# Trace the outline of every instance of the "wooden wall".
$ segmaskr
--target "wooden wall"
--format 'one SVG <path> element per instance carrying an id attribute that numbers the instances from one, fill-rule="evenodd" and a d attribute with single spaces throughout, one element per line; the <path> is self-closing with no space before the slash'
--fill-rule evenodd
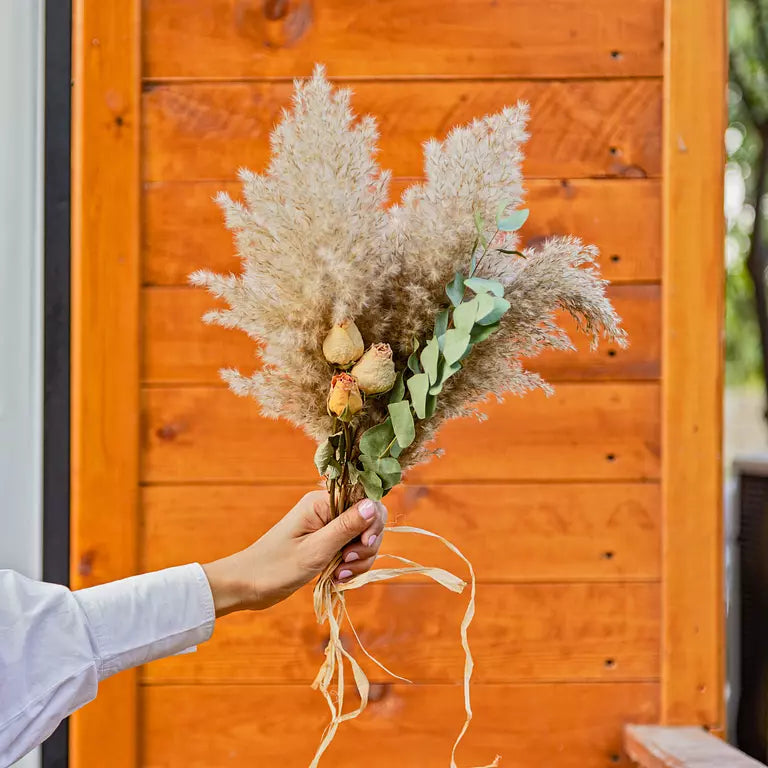
<path id="1" fill-rule="evenodd" d="M 206 561 L 248 544 L 316 481 L 310 443 L 286 424 L 263 420 L 255 403 L 234 397 L 216 377 L 221 365 L 252 366 L 253 345 L 235 332 L 203 326 L 199 317 L 212 301 L 185 281 L 194 268 L 237 269 L 230 239 L 210 198 L 219 188 L 237 192 L 237 167 L 262 168 L 268 155 L 268 132 L 291 93 L 291 78 L 308 74 L 316 61 L 326 62 L 330 77 L 353 88 L 355 109 L 378 117 L 381 129 L 381 164 L 394 172 L 393 195 L 421 173 L 421 140 L 522 98 L 531 103 L 531 137 L 524 166 L 532 211 L 525 239 L 572 232 L 599 245 L 611 294 L 631 336 L 630 348 L 546 355 L 531 364 L 557 385 L 555 398 L 535 395 L 488 407 L 489 422 L 453 422 L 440 435 L 446 457 L 416 470 L 388 503 L 395 520 L 429 527 L 456 542 L 473 561 L 480 581 L 476 621 L 470 633 L 476 660 L 475 719 L 460 754 L 463 766 L 503 753 L 506 765 L 586 768 L 626 764 L 620 747 L 623 722 L 654 722 L 664 715 L 662 666 L 671 648 L 662 600 L 664 572 L 662 342 L 664 179 L 665 10 L 663 0 L 454 0 L 448 3 L 431 0 L 143 0 L 120 0 L 107 8 L 92 0 L 77 0 L 79 83 L 104 97 L 93 115 L 85 96 L 75 113 L 81 175 L 75 297 L 84 307 L 72 339 L 92 377 L 75 384 L 74 419 L 83 425 L 74 444 L 80 483 L 73 494 L 74 578 L 79 585 L 193 560 Z M 268 613 L 227 617 L 197 654 L 166 659 L 109 684 L 110 708 L 93 704 L 74 722 L 74 765 L 215 767 L 250 764 L 308 765 L 328 714 L 322 698 L 308 688 L 321 658 L 326 632 L 315 624 L 308 590 Z M 416 685 L 393 684 L 374 668 L 373 702 L 363 717 L 341 729 L 324 765 L 444 767 L 461 718 L 460 599 L 417 581 L 370 588 L 351 600 L 357 627 L 370 650 Z M 84 189 L 108 192 L 105 169 L 112 152 L 128 158 L 121 179 L 136 183 L 136 216 L 114 195 L 95 211 Z M 129 308 L 89 354 L 90 324 L 107 311 L 92 295 L 95 284 L 113 285 L 114 301 Z M 461 564 L 432 545 L 398 539 L 384 545 L 454 569 Z M 93 451 L 108 443 L 129 460 L 127 470 L 86 468 Z M 106 370 L 128 378 L 113 383 L 128 399 L 129 423 L 111 395 L 92 401 Z M 117 253 L 103 251 L 108 233 L 89 242 L 90 228 L 105 217 L 118 224 Z M 98 735 L 121 711 L 129 722 L 112 741 Z M 90 134 L 106 131 L 111 143 L 89 156 Z M 701 721 L 717 727 L 718 710 L 693 706 Z M 100 522 L 103 501 L 118 503 L 117 518 Z M 136 60 L 115 64 L 128 45 Z"/>

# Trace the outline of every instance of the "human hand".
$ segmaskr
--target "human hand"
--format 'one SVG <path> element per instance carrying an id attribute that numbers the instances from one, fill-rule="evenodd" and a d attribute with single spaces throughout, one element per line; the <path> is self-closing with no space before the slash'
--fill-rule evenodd
<path id="1" fill-rule="evenodd" d="M 212 590 L 217 617 L 239 610 L 261 610 L 280 602 L 321 573 L 341 549 L 343 561 L 334 571 L 335 579 L 343 581 L 371 569 L 379 549 L 387 513 L 383 504 L 364 499 L 332 520 L 328 494 L 322 491 L 307 493 L 278 523 L 247 549 L 203 566 Z"/>

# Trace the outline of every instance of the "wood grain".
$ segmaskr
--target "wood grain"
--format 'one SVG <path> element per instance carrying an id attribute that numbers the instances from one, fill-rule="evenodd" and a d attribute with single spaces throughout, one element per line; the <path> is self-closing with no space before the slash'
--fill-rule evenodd
<path id="1" fill-rule="evenodd" d="M 659 676 L 659 584 L 564 584 L 482 585 L 477 593 L 476 614 L 471 630 L 476 683 L 595 680 L 653 680 Z M 311 587 L 306 587 L 287 602 L 261 613 L 240 614 L 218 623 L 214 639 L 199 648 L 193 658 L 173 656 L 145 667 L 144 680 L 154 683 L 261 683 L 302 682 L 310 685 L 316 676 L 328 637 L 328 625 L 318 626 L 313 610 Z M 468 600 L 434 584 L 389 584 L 349 593 L 348 609 L 364 647 L 392 670 L 416 683 L 460 683 L 463 678 L 464 656 L 456 635 Z M 358 651 L 354 652 L 371 680 L 390 683 L 391 679 Z M 343 632 L 344 641 L 351 650 L 357 647 L 348 625 Z M 399 553 L 398 538 L 390 537 L 387 548 Z"/>
<path id="2" fill-rule="evenodd" d="M 651 580 L 660 578 L 660 532 L 659 487 L 655 484 L 586 484 L 552 483 L 437 486 L 400 485 L 385 498 L 391 524 L 412 524 L 434 531 L 455 542 L 472 562 L 480 582 L 504 582 Z M 142 488 L 142 569 L 154 570 L 195 560 L 206 563 L 244 548 L 281 518 L 311 486 L 296 486 L 191 486 L 169 485 Z M 391 534 L 385 547 L 417 561 L 463 572 L 460 561 L 440 545 L 419 536 Z"/>
<path id="3" fill-rule="evenodd" d="M 667 49 L 666 70 L 664 265 L 663 416 L 664 593 L 665 615 L 662 715 L 664 724 L 705 724 L 713 728 L 724 727 L 724 619 L 722 501 L 723 286 L 724 274 L 722 255 L 724 224 L 722 207 L 724 154 L 722 138 L 726 123 L 727 46 L 725 1 L 719 0 L 704 4 L 691 0 L 667 3 Z"/>
<path id="4" fill-rule="evenodd" d="M 186 0 L 152 0 L 145 4 L 145 74 L 154 79 L 185 77 L 203 78 L 286 77 L 309 74 L 316 61 L 324 62 L 333 76 L 524 76 L 528 77 L 660 75 L 662 67 L 663 7 L 662 0 L 636 0 L 617 13 L 613 0 L 561 0 L 544 4 L 531 0 L 518 0 L 510 5 L 482 0 L 460 0 L 446 4 L 435 0 L 390 0 L 366 7 L 352 0 L 292 0 L 278 4 L 209 0 L 190 14 Z"/>
<path id="5" fill-rule="evenodd" d="M 139 209 L 139 0 L 119 0 L 107 4 L 94 0 L 77 0 L 73 3 L 72 200 L 71 295 L 71 587 L 82 588 L 135 573 L 137 528 L 139 383 L 138 308 L 140 278 Z M 99 698 L 72 717 L 70 728 L 70 764 L 79 768 L 108 764 L 116 768 L 134 768 L 137 760 L 136 672 L 131 670 L 100 685 Z"/>
<path id="6" fill-rule="evenodd" d="M 583 179 L 558 181 L 535 179 L 529 183 L 529 206 L 532 213 L 522 232 L 525 244 L 534 244 L 547 236 L 574 234 L 600 247 L 602 274 L 614 283 L 658 281 L 661 275 L 661 184 L 659 180 L 604 180 Z M 189 272 L 204 267 L 214 271 L 227 272 L 240 269 L 234 254 L 231 235 L 224 227 L 221 212 L 211 199 L 220 190 L 226 190 L 234 199 L 240 196 L 240 183 L 229 181 L 207 182 L 162 182 L 145 184 L 143 199 L 143 282 L 149 285 L 186 285 Z M 397 178 L 391 184 L 391 199 L 397 200 L 409 183 L 417 180 Z"/>
<path id="7" fill-rule="evenodd" d="M 484 407 L 490 419 L 482 424 L 471 418 L 449 422 L 442 430 L 436 445 L 445 449 L 444 457 L 414 469 L 408 478 L 415 483 L 504 480 L 636 480 L 657 478 L 659 469 L 659 388 L 651 383 L 628 384 L 561 384 L 552 399 L 537 393 Z M 287 423 L 260 418 L 256 401 L 238 398 L 224 388 L 167 388 L 144 389 L 142 476 L 144 482 L 199 482 L 256 481 L 264 483 L 317 482 L 312 460 L 314 444 Z"/>
<path id="8" fill-rule="evenodd" d="M 760 768 L 765 765 L 746 755 L 700 727 L 689 726 L 675 727 L 635 725 L 624 727 L 624 745 L 627 753 L 640 768 Z"/>
<path id="9" fill-rule="evenodd" d="M 442 139 L 451 128 L 520 100 L 531 103 L 530 134 L 524 167 L 526 177 L 562 178 L 604 176 L 640 177 L 660 175 L 661 83 L 653 78 L 631 80 L 545 81 L 439 81 L 426 84 L 416 81 L 355 82 L 353 104 L 356 113 L 376 115 L 381 133 L 379 163 L 397 176 L 421 176 L 423 167 L 422 142 L 434 135 Z M 268 133 L 290 101 L 291 83 L 194 83 L 150 86 L 143 95 L 144 181 L 231 179 L 240 166 L 262 171 L 269 153 Z"/>
<path id="10" fill-rule="evenodd" d="M 139 107 L 139 3 L 134 0 L 120 0 L 107 4 L 91 0 L 77 0 L 73 3 L 72 184 L 71 462 L 70 585 L 78 589 L 135 573 L 137 528 L 139 383 Z M 71 766 L 81 768 L 107 764 L 116 768 L 134 768 L 137 759 L 136 672 L 131 670 L 104 682 L 99 688 L 99 698 L 72 716 L 69 729 Z"/>
<path id="11" fill-rule="evenodd" d="M 304 685 L 260 686 L 143 686 L 144 727 L 142 765 L 148 768 L 218 768 L 255 760 L 258 764 L 304 768 L 312 758 L 329 713 L 321 695 Z M 626 722 L 653 722 L 658 714 L 658 686 L 653 683 L 620 683 L 612 684 L 556 684 L 480 685 L 473 688 L 474 719 L 458 756 L 461 765 L 484 765 L 500 752 L 506 764 L 520 768 L 604 768 L 611 765 L 629 765 L 621 750 L 621 727 Z M 335 768 L 357 768 L 363 759 L 366 768 L 389 768 L 394 764 L 407 768 L 443 768 L 449 761 L 450 749 L 464 717 L 460 686 L 376 686 L 368 711 L 359 719 L 343 724 L 324 761 Z"/>
<path id="12" fill-rule="evenodd" d="M 218 372 L 222 367 L 236 367 L 245 372 L 259 367 L 255 343 L 242 332 L 204 324 L 201 315 L 218 304 L 209 294 L 199 288 L 148 288 L 143 290 L 143 379 L 145 383 L 199 384 L 222 385 Z M 575 323 L 566 313 L 560 313 L 560 322 L 578 348 L 577 352 L 549 351 L 527 362 L 527 367 L 538 372 L 551 381 L 576 380 L 645 380 L 658 378 L 660 373 L 660 289 L 658 285 L 629 285 L 610 288 L 609 294 L 628 331 L 631 342 L 629 348 L 621 349 L 614 344 L 602 344 L 598 350 L 591 350 L 587 339 L 579 333 Z"/>

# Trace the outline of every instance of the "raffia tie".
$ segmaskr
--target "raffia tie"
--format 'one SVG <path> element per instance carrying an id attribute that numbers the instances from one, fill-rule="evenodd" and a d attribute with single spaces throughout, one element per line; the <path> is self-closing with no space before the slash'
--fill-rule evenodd
<path id="1" fill-rule="evenodd" d="M 330 709 L 331 719 L 326 727 L 310 767 L 317 768 L 323 754 L 333 739 L 341 723 L 358 717 L 368 705 L 370 683 L 361 666 L 343 646 L 340 636 L 341 627 L 346 619 L 360 648 L 367 657 L 389 675 L 405 682 L 410 681 L 394 673 L 371 655 L 363 646 L 347 611 L 344 592 L 407 574 L 420 574 L 428 577 L 453 592 L 462 593 L 467 583 L 445 569 L 424 566 L 402 557 L 389 554 L 378 557 L 388 557 L 403 563 L 404 567 L 371 570 L 343 583 L 334 582 L 333 573 L 341 561 L 341 555 L 337 556 L 319 578 L 313 593 L 315 611 L 318 623 L 328 622 L 330 632 L 324 660 L 312 687 L 321 691 Z M 465 721 L 454 743 L 451 753 L 450 768 L 457 768 L 455 757 L 457 749 L 468 728 L 473 716 L 470 697 L 470 682 L 474 664 L 468 641 L 468 629 L 475 612 L 476 579 L 471 563 L 455 546 L 441 536 L 420 528 L 408 526 L 386 527 L 387 532 L 417 534 L 437 539 L 464 561 L 470 574 L 470 597 L 460 628 L 461 643 L 465 656 L 463 682 Z M 356 710 L 344 713 L 344 659 L 349 662 L 360 701 Z M 498 754 L 493 762 L 480 768 L 496 768 L 501 760 Z M 336 697 L 331 693 L 336 688 Z"/>

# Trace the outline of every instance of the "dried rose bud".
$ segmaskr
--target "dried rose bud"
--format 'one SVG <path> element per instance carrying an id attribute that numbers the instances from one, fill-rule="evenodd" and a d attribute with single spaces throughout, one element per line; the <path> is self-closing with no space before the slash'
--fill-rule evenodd
<path id="1" fill-rule="evenodd" d="M 340 373 L 332 377 L 332 380 L 327 405 L 329 413 L 341 416 L 346 413 L 348 415 L 353 415 L 359 412 L 363 406 L 363 402 L 358 385 L 357 380 L 351 375 L 347 373 Z"/>
<path id="2" fill-rule="evenodd" d="M 370 346 L 362 357 L 351 370 L 352 375 L 357 379 L 360 389 L 367 394 L 377 394 L 389 391 L 395 383 L 396 376 L 391 347 L 385 343 L 378 343 Z"/>
<path id="3" fill-rule="evenodd" d="M 323 354 L 328 362 L 340 366 L 346 366 L 358 360 L 364 351 L 364 343 L 358 328 L 353 320 L 346 320 L 339 325 L 334 325 L 326 336 L 323 345 Z"/>

